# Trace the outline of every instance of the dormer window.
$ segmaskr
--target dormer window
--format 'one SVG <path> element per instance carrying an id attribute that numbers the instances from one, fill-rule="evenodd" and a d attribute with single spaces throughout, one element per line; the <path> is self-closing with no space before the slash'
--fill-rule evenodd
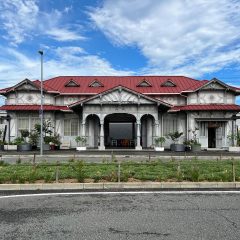
<path id="1" fill-rule="evenodd" d="M 93 82 L 89 84 L 89 87 L 103 87 L 104 85 L 100 82 L 98 80 L 94 80 Z"/>
<path id="2" fill-rule="evenodd" d="M 73 80 L 72 79 L 68 81 L 65 85 L 65 87 L 80 87 L 80 85 Z"/>
<path id="3" fill-rule="evenodd" d="M 170 80 L 169 79 L 162 84 L 161 83 L 161 87 L 176 87 L 176 84 Z"/>
<path id="4" fill-rule="evenodd" d="M 143 81 L 142 79 L 142 81 L 138 83 L 137 87 L 152 87 L 152 86 L 148 81 L 144 79 Z"/>

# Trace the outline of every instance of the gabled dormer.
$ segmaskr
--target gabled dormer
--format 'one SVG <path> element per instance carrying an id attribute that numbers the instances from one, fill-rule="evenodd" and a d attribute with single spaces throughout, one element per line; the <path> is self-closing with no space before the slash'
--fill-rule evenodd
<path id="1" fill-rule="evenodd" d="M 150 83 L 146 80 L 144 79 L 138 83 L 137 86 L 138 87 L 152 87 L 151 83 Z"/>
<path id="2" fill-rule="evenodd" d="M 67 83 L 66 81 L 65 87 L 80 87 L 80 85 L 72 79 L 70 79 Z"/>
<path id="3" fill-rule="evenodd" d="M 96 80 L 95 80 L 89 84 L 89 87 L 104 87 L 104 86 L 100 81 Z"/>
<path id="4" fill-rule="evenodd" d="M 161 87 L 176 87 L 176 84 L 171 80 L 170 79 L 166 80 L 163 84 L 162 82 Z"/>

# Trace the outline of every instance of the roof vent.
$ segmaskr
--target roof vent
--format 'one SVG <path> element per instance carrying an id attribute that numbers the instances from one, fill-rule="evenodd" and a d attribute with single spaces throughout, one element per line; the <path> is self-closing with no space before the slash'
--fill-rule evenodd
<path id="1" fill-rule="evenodd" d="M 160 87 L 176 87 L 176 84 L 169 79 L 160 85 L 162 86 Z"/>
<path id="2" fill-rule="evenodd" d="M 100 82 L 97 80 L 95 80 L 89 84 L 89 87 L 104 87 L 104 85 Z"/>
<path id="3" fill-rule="evenodd" d="M 143 79 L 142 81 L 138 83 L 137 87 L 152 87 L 152 86 L 147 80 Z"/>
<path id="4" fill-rule="evenodd" d="M 65 85 L 65 87 L 79 87 L 80 85 L 73 80 L 71 78 Z"/>

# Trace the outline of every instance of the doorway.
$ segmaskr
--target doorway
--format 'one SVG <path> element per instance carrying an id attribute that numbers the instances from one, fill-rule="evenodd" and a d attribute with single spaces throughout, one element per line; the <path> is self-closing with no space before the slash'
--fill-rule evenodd
<path id="1" fill-rule="evenodd" d="M 208 147 L 211 148 L 216 148 L 216 128 L 211 127 L 213 128 L 208 128 Z"/>

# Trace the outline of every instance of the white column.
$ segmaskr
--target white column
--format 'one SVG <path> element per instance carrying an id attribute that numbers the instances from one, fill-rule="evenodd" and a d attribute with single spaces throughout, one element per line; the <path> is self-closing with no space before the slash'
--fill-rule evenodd
<path id="1" fill-rule="evenodd" d="M 155 125 L 154 123 L 155 128 L 154 131 L 153 144 L 155 144 L 155 139 L 159 137 L 160 137 L 159 130 L 159 121 L 155 121 Z"/>
<path id="2" fill-rule="evenodd" d="M 100 143 L 99 150 L 105 150 L 104 139 L 104 121 L 100 121 Z"/>
<path id="3" fill-rule="evenodd" d="M 142 150 L 142 146 L 140 144 L 141 132 L 141 128 L 140 130 L 141 126 L 140 121 L 137 121 L 137 146 L 134 148 L 137 150 Z"/>
<path id="4" fill-rule="evenodd" d="M 147 147 L 150 147 L 152 144 L 153 132 L 152 123 L 152 119 L 148 117 L 147 120 L 147 125 L 146 123 L 147 127 Z"/>

